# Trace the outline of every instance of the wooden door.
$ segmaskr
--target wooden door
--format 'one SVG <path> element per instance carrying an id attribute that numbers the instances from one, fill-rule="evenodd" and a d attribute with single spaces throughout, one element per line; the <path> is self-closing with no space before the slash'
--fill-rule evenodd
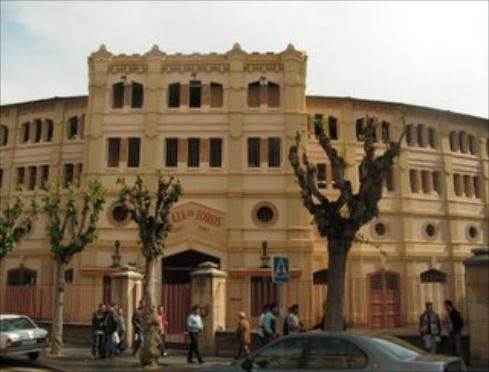
<path id="1" fill-rule="evenodd" d="M 384 270 L 374 273 L 369 276 L 369 324 L 370 328 L 394 328 L 400 326 L 400 283 L 399 274 Z"/>

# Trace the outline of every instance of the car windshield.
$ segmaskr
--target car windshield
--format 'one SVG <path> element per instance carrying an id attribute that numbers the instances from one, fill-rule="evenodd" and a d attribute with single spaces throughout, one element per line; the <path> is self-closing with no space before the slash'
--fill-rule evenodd
<path id="1" fill-rule="evenodd" d="M 17 318 L 11 318 L 1 319 L 0 322 L 0 331 L 5 332 L 10 332 L 19 330 L 34 329 L 37 327 L 28 319 L 24 317 L 19 317 Z"/>
<path id="2" fill-rule="evenodd" d="M 405 342 L 395 338 L 391 337 L 377 336 L 379 337 L 371 337 L 369 338 L 374 344 L 387 353 L 397 359 L 402 360 L 408 360 L 416 358 L 424 354 L 423 351 Z"/>

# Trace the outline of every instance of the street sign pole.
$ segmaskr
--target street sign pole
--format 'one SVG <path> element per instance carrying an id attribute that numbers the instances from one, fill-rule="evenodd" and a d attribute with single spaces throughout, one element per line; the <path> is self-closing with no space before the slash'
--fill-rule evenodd
<path id="1" fill-rule="evenodd" d="M 277 285 L 278 304 L 279 310 L 279 316 L 280 320 L 277 324 L 277 328 L 281 331 L 281 325 L 283 324 L 283 320 L 285 316 L 285 284 L 289 282 L 290 276 L 290 270 L 289 261 L 288 257 L 278 256 L 273 256 L 272 259 L 272 282 Z"/>

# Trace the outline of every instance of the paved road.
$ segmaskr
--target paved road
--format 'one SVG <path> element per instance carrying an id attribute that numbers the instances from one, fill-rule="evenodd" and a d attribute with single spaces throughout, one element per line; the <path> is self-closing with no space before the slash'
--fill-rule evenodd
<path id="1" fill-rule="evenodd" d="M 0 357 L 0 364 L 2 372 L 44 372 L 53 371 L 53 369 L 40 366 L 38 361 L 30 361 L 27 357 L 23 356 L 13 356 L 9 357 Z"/>

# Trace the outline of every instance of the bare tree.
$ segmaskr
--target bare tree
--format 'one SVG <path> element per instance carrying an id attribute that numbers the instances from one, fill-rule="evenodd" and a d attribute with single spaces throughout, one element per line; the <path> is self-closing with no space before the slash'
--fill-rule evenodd
<path id="1" fill-rule="evenodd" d="M 345 178 L 347 164 L 344 159 L 333 146 L 322 125 L 320 125 L 319 144 L 328 157 L 333 170 L 334 186 L 340 192 L 337 200 L 329 200 L 317 187 L 316 167 L 309 160 L 304 150 L 300 156 L 301 136 L 299 132 L 296 137 L 296 144 L 290 147 L 289 154 L 289 160 L 293 168 L 299 184 L 304 205 L 314 218 L 320 235 L 327 238 L 328 260 L 328 287 L 323 328 L 327 330 L 343 330 L 343 315 L 345 276 L 347 256 L 358 231 L 364 225 L 378 215 L 378 204 L 382 197 L 383 185 L 387 172 L 393 165 L 393 161 L 399 154 L 404 131 L 397 142 L 387 141 L 387 149 L 381 154 L 376 156 L 375 133 L 375 128 L 378 124 L 376 119 L 367 117 L 365 121 L 366 125 L 363 132 L 363 140 L 364 156 L 359 166 L 360 178 L 360 184 L 358 192 L 354 192 L 351 182 Z"/>
<path id="2" fill-rule="evenodd" d="M 143 184 L 143 180 L 138 175 L 134 185 L 127 187 L 123 179 L 119 181 L 122 186 L 119 195 L 119 201 L 125 208 L 133 221 L 137 224 L 139 232 L 139 241 L 142 253 L 145 258 L 145 268 L 143 290 L 145 327 L 144 328 L 144 345 L 140 357 L 141 363 L 146 369 L 153 370 L 158 368 L 158 358 L 160 353 L 158 348 L 159 340 L 158 324 L 155 318 L 155 308 L 154 287 L 157 261 L 163 252 L 165 242 L 171 227 L 169 219 L 169 214 L 174 203 L 178 201 L 182 193 L 180 182 L 172 177 L 166 178 L 159 173 L 156 194 L 150 192 Z"/>
<path id="3" fill-rule="evenodd" d="M 62 197 L 56 185 L 52 185 L 42 199 L 43 209 L 47 215 L 47 231 L 50 243 L 50 252 L 56 264 L 56 275 L 55 279 L 53 313 L 51 336 L 51 354 L 55 356 L 61 355 L 63 344 L 63 316 L 65 281 L 64 274 L 66 266 L 74 255 L 82 251 L 85 247 L 96 239 L 96 224 L 105 201 L 104 190 L 100 181 L 93 181 L 88 184 L 86 191 L 77 197 L 71 184 L 62 206 Z"/>

